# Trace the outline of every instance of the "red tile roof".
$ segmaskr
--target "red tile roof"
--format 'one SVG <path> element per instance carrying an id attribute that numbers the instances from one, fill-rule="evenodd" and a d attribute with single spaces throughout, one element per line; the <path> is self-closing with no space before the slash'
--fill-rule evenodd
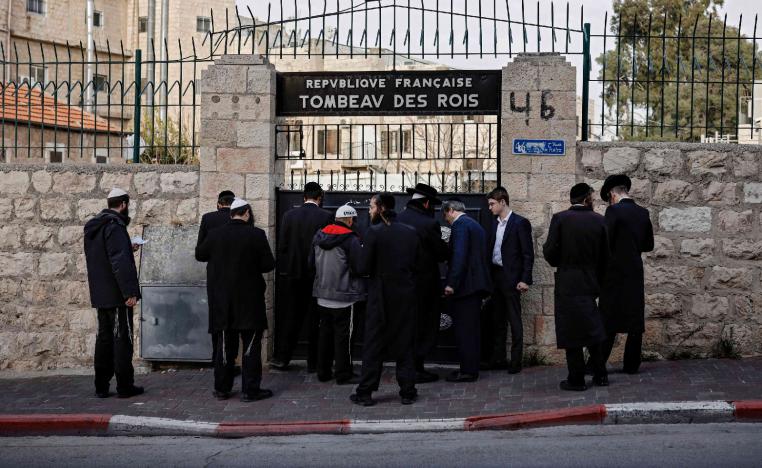
<path id="1" fill-rule="evenodd" d="M 47 128 L 69 129 L 78 131 L 93 132 L 123 133 L 120 128 L 109 124 L 108 121 L 78 107 L 68 105 L 50 95 L 44 93 L 38 88 L 30 88 L 27 84 L 17 85 L 12 83 L 0 84 L 3 89 L 0 95 L 0 122 L 20 122 L 43 125 Z"/>

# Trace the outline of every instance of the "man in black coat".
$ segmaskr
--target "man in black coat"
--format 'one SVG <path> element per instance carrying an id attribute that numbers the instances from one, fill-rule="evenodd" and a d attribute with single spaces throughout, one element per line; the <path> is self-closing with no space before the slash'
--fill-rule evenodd
<path id="1" fill-rule="evenodd" d="M 606 337 L 601 315 L 596 302 L 600 292 L 609 255 L 607 234 L 604 217 L 592 211 L 592 189 L 589 185 L 583 183 L 573 186 L 570 193 L 571 206 L 568 210 L 553 214 L 547 239 L 543 247 L 544 257 L 552 267 L 556 267 L 554 299 L 557 348 L 566 350 L 568 378 L 560 383 L 560 389 L 582 391 L 587 389 L 584 377 L 585 367 L 583 348 L 588 347 L 594 375 L 593 382 L 600 386 L 608 385 L 606 369 L 601 357 L 600 345 Z"/>
<path id="2" fill-rule="evenodd" d="M 418 328 L 416 335 L 415 365 L 416 369 L 416 383 L 425 383 L 437 381 L 439 377 L 436 373 L 425 371 L 424 364 L 426 356 L 435 348 L 440 327 L 441 293 L 439 262 L 447 261 L 447 245 L 442 239 L 440 226 L 435 217 L 434 206 L 441 204 L 436 189 L 420 182 L 416 187 L 407 189 L 413 198 L 407 203 L 407 207 L 398 217 L 398 221 L 414 228 L 418 234 L 421 242 L 421 249 L 417 271 Z"/>
<path id="3" fill-rule="evenodd" d="M 138 248 L 132 242 L 127 231 L 129 223 L 129 195 L 123 190 L 116 188 L 109 193 L 107 200 L 108 208 L 87 222 L 84 228 L 84 245 L 91 302 L 92 307 L 97 308 L 98 322 L 94 361 L 96 397 L 108 398 L 111 378 L 116 375 L 118 397 L 125 398 L 142 394 L 143 388 L 134 385 L 134 370 L 132 365 L 133 349 L 133 308 L 141 297 L 137 273 L 133 253 Z"/>
<path id="4" fill-rule="evenodd" d="M 275 318 L 275 346 L 274 355 L 269 363 L 270 367 L 280 370 L 287 370 L 298 341 L 302 327 L 306 323 L 308 334 L 308 352 L 307 363 L 309 372 L 315 372 L 317 365 L 319 330 L 319 317 L 315 300 L 312 295 L 314 276 L 309 267 L 308 261 L 312 248 L 312 241 L 317 231 L 325 227 L 333 221 L 333 215 L 320 207 L 324 193 L 320 185 L 314 182 L 310 182 L 305 185 L 304 196 L 304 204 L 287 212 L 282 219 L 277 247 L 278 269 L 278 283 L 277 288 L 279 300 Z"/>
<path id="5" fill-rule="evenodd" d="M 496 217 L 489 234 L 488 253 L 492 274 L 493 290 L 492 299 L 493 305 L 492 328 L 494 332 L 492 346 L 492 356 L 488 366 L 493 369 L 501 369 L 508 368 L 509 373 L 514 374 L 521 372 L 523 349 L 523 330 L 520 295 L 527 292 L 532 282 L 532 275 L 534 260 L 534 252 L 531 223 L 526 219 L 509 209 L 509 196 L 505 188 L 498 187 L 487 195 L 490 212 Z M 509 322 L 511 331 L 511 358 L 509 367 L 506 357 L 507 327 Z"/>
<path id="6" fill-rule="evenodd" d="M 231 206 L 231 222 L 211 231 L 202 244 L 196 247 L 196 260 L 210 262 L 214 275 L 210 280 L 214 300 L 211 324 L 213 332 L 218 335 L 216 342 L 214 396 L 221 400 L 229 398 L 232 390 L 235 363 L 240 339 L 244 347 L 242 362 L 242 401 L 253 401 L 271 397 L 272 391 L 260 388 L 262 374 L 261 351 L 261 339 L 267 324 L 265 296 L 266 284 L 262 274 L 275 269 L 275 261 L 264 231 L 249 224 L 252 214 L 251 208 L 244 200 L 236 199 Z"/>
<path id="7" fill-rule="evenodd" d="M 447 376 L 447 382 L 473 382 L 478 380 L 480 348 L 480 312 L 483 298 L 491 294 L 491 284 L 490 273 L 487 261 L 487 244 L 486 233 L 480 224 L 465 214 L 465 206 L 461 201 L 452 199 L 444 202 L 442 211 L 445 218 L 451 226 L 449 263 L 444 295 L 449 298 L 460 363 L 460 369 Z"/>
<path id="8" fill-rule="evenodd" d="M 384 193 L 372 196 L 370 204 L 371 227 L 366 231 L 359 273 L 369 276 L 363 347 L 363 359 L 360 383 L 350 398 L 356 405 L 373 406 L 372 392 L 378 390 L 385 356 L 396 361 L 396 373 L 402 404 L 412 404 L 416 399 L 414 355 L 417 310 L 416 271 L 420 246 L 420 240 L 415 230 L 409 226 L 396 221 L 394 196 Z"/>
<path id="9" fill-rule="evenodd" d="M 610 204 L 605 213 L 611 255 L 609 259 L 606 278 L 600 299 L 600 307 L 607 333 L 607 337 L 602 346 L 602 355 L 604 364 L 609 359 L 617 333 L 627 333 L 624 355 L 623 369 L 625 373 L 634 374 L 638 372 L 641 362 L 642 335 L 645 331 L 644 311 L 645 307 L 644 286 L 644 273 L 641 253 L 653 251 L 654 245 L 653 229 L 648 210 L 638 205 L 628 196 L 632 181 L 625 175 L 613 175 L 607 178 L 601 190 L 601 198 Z"/>
<path id="10" fill-rule="evenodd" d="M 217 210 L 212 212 L 206 213 L 202 216 L 197 241 L 197 246 L 201 245 L 208 235 L 209 232 L 214 229 L 230 222 L 230 206 L 236 197 L 232 191 L 226 190 L 219 193 L 217 204 Z M 211 318 L 213 313 L 212 309 L 214 304 L 213 293 L 210 283 L 210 278 L 214 278 L 214 274 L 211 264 L 207 263 L 207 287 L 208 321 L 208 331 L 212 337 L 212 362 L 214 362 L 214 350 L 218 347 L 216 341 L 216 334 L 212 333 Z"/>

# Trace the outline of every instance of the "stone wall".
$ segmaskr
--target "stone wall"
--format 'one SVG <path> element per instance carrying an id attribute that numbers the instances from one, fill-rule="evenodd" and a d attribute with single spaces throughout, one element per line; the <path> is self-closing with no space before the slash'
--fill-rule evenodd
<path id="1" fill-rule="evenodd" d="M 762 251 L 762 146 L 676 143 L 579 143 L 577 154 L 578 180 L 587 182 L 599 190 L 607 174 L 626 173 L 633 179 L 632 197 L 650 210 L 655 232 L 655 250 L 645 256 L 646 310 L 647 322 L 643 348 L 657 358 L 714 355 L 721 338 L 743 355 L 762 354 L 762 285 L 760 278 Z M 599 200 L 597 208 L 603 214 L 606 206 Z"/>
<path id="2" fill-rule="evenodd" d="M 56 165 L 0 165 L 0 369 L 37 370 L 60 368 L 90 367 L 94 349 L 96 326 L 96 313 L 90 306 L 83 249 L 83 224 L 106 206 L 106 194 L 115 186 L 128 190 L 131 196 L 130 213 L 133 221 L 129 228 L 130 235 L 141 234 L 145 226 L 152 224 L 195 224 L 199 217 L 199 169 L 186 166 L 102 165 Z"/>

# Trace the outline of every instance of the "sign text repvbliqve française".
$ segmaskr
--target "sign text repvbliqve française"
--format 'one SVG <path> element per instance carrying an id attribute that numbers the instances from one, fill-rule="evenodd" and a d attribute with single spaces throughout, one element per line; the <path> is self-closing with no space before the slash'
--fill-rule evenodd
<path id="1" fill-rule="evenodd" d="M 386 115 L 391 114 L 408 115 L 465 114 L 498 114 L 500 109 L 500 71 L 469 71 L 448 70 L 442 71 L 349 72 L 343 73 L 278 73 L 277 84 L 277 112 L 278 116 L 343 115 Z"/>

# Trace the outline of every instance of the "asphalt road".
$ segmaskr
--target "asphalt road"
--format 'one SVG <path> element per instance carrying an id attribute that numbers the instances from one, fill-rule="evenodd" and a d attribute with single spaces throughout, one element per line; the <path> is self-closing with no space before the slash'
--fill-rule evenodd
<path id="1" fill-rule="evenodd" d="M 762 466 L 762 424 L 696 424 L 690 425 L 584 426 L 500 432 L 457 433 L 420 433 L 342 436 L 291 436 L 226 440 L 188 437 L 118 437 L 100 437 L 0 438 L 0 466 L 52 466 L 162 466 L 391 466 L 578 466 L 583 467 L 606 466 L 688 466 L 737 466 Z"/>

